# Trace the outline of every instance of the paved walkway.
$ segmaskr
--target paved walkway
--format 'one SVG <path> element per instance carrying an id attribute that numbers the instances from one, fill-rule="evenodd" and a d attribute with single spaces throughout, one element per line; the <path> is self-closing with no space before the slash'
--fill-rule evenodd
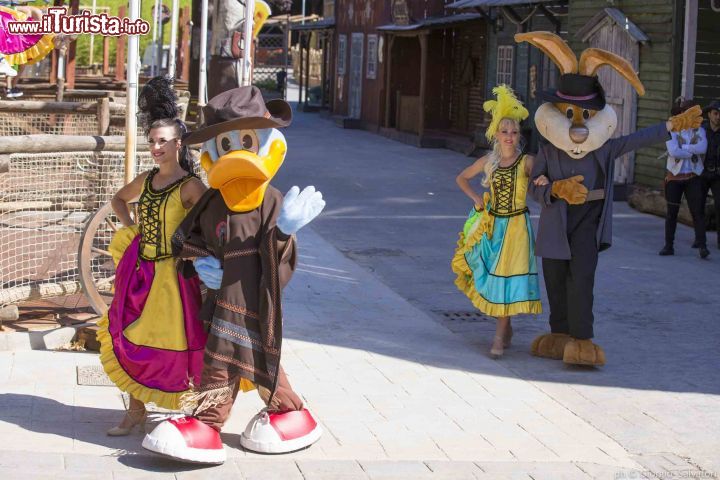
<path id="1" fill-rule="evenodd" d="M 327 429 L 320 442 L 308 450 L 285 456 L 263 457 L 239 449 L 239 433 L 261 404 L 255 393 L 240 397 L 223 435 L 231 459 L 226 465 L 208 470 L 178 465 L 147 455 L 139 446 L 142 436 L 137 433 L 125 438 L 110 438 L 103 433 L 121 416 L 121 401 L 115 387 L 77 386 L 76 366 L 98 365 L 96 354 L 34 351 L 0 353 L 0 478 L 111 478 L 181 478 L 223 478 L 342 479 L 417 478 L 439 479 L 510 478 L 557 479 L 620 478 L 615 475 L 643 472 L 646 463 L 624 445 L 639 433 L 616 438 L 584 417 L 595 417 L 590 399 L 585 410 L 572 409 L 564 400 L 577 404 L 578 391 L 560 382 L 522 380 L 503 362 L 492 361 L 461 334 L 454 333 L 400 297 L 309 229 L 300 234 L 301 264 L 287 291 L 284 363 L 292 382 Z M 675 454 L 652 456 L 653 469 L 675 468 L 698 472 L 697 468 Z M 613 412 L 623 409 L 622 391 L 609 388 L 598 394 L 608 398 L 608 422 L 612 422 Z M 639 424 L 645 415 L 626 404 L 627 417 Z M 666 438 L 669 453 L 674 440 L 667 431 L 657 432 Z"/>

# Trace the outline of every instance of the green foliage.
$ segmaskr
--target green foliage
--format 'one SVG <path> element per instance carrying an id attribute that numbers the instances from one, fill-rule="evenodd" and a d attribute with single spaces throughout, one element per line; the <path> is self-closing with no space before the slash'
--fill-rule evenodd
<path id="1" fill-rule="evenodd" d="M 143 0 L 141 3 L 141 18 L 149 22 L 151 26 L 150 32 L 146 35 L 140 36 L 140 55 L 141 59 L 146 47 L 152 42 L 152 30 L 153 22 L 151 10 L 155 3 L 155 0 Z M 90 64 L 90 41 L 91 35 L 87 34 L 83 34 L 78 39 L 76 45 L 76 64 L 79 66 L 85 66 Z M 127 0 L 96 0 L 96 7 L 109 7 L 108 15 L 117 16 L 120 7 L 129 5 Z M 102 64 L 103 46 L 103 37 L 99 35 L 94 37 L 93 54 L 93 63 Z M 115 37 L 110 37 L 110 64 L 114 65 L 117 47 L 116 48 L 117 41 Z M 170 41 L 170 36 L 171 22 L 169 21 L 164 25 L 163 34 L 164 43 L 169 45 Z M 180 8 L 191 6 L 192 0 L 179 0 Z M 92 0 L 81 0 L 81 7 L 92 7 Z M 46 7 L 45 1 L 37 1 L 33 4 L 39 7 Z M 163 3 L 170 8 L 172 7 L 172 0 L 163 0 Z"/>
<path id="2" fill-rule="evenodd" d="M 271 79 L 265 79 L 253 82 L 254 85 L 263 90 L 271 91 L 275 91 L 277 88 L 277 83 L 275 80 Z"/>

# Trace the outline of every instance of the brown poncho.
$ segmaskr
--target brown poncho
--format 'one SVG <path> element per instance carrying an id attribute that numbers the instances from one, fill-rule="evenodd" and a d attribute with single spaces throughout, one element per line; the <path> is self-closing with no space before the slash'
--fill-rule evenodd
<path id="1" fill-rule="evenodd" d="M 276 220 L 282 206 L 283 196 L 271 185 L 267 190 L 262 204 L 254 211 L 238 213 L 228 209 L 219 191 L 214 189 L 208 190 L 182 223 L 173 237 L 173 253 L 182 258 L 213 256 L 219 259 L 224 270 L 221 290 L 210 290 L 200 314 L 210 332 L 205 352 L 205 364 L 220 369 L 227 369 L 230 378 L 239 376 L 274 392 L 277 380 L 282 342 L 282 323 L 281 290 L 290 279 L 296 263 L 296 251 L 294 239 L 277 230 Z"/>

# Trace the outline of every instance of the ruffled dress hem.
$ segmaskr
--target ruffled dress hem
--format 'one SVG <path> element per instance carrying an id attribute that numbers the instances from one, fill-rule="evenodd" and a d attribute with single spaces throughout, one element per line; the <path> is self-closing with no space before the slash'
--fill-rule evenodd
<path id="1" fill-rule="evenodd" d="M 126 392 L 138 400 L 144 403 L 153 403 L 159 407 L 174 410 L 179 410 L 181 396 L 191 391 L 189 390 L 178 392 L 163 392 L 156 389 L 149 388 L 137 382 L 127 374 L 117 359 L 113 350 L 113 343 L 112 338 L 108 330 L 109 322 L 107 314 L 97 323 L 98 327 L 97 338 L 100 343 L 100 360 L 106 373 L 112 382 L 121 390 Z"/>

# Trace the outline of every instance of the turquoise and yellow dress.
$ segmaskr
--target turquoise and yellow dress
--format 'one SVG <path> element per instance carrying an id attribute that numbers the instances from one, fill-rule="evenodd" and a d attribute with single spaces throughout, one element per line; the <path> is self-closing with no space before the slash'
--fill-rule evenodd
<path id="1" fill-rule="evenodd" d="M 510 167 L 497 167 L 492 177 L 489 195 L 485 193 L 485 210 L 478 212 L 473 209 L 459 237 L 458 245 L 452 261 L 452 269 L 457 275 L 455 283 L 482 313 L 495 317 L 541 313 L 540 291 L 536 259 L 534 251 L 534 236 L 526 202 L 526 196 L 529 180 L 525 170 L 526 157 L 522 154 Z"/>

